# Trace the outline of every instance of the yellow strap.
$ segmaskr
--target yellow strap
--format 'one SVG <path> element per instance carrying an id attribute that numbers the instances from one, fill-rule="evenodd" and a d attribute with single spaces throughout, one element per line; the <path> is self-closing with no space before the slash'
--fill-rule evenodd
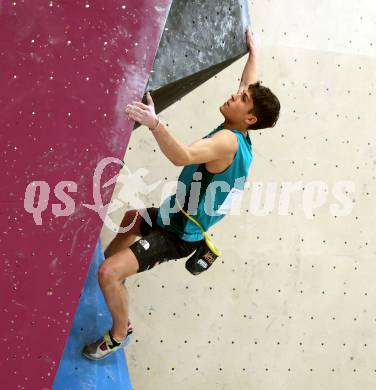
<path id="1" fill-rule="evenodd" d="M 203 228 L 200 223 L 196 220 L 188 213 L 181 207 L 177 194 L 176 195 L 176 200 L 178 205 L 180 209 L 187 218 L 188 218 L 200 228 L 202 232 L 204 238 L 206 242 L 206 243 L 212 252 L 216 254 L 217 256 L 221 256 L 221 252 L 219 248 L 217 248 L 213 242 L 211 240 Z"/>
<path id="2" fill-rule="evenodd" d="M 197 221 L 181 207 L 179 200 L 178 202 L 178 197 L 176 194 L 176 200 L 180 209 L 183 213 L 186 216 L 193 222 L 197 225 L 198 225 L 201 230 L 203 235 L 205 236 L 206 233 L 205 232 L 203 228 L 199 222 Z"/>
<path id="3" fill-rule="evenodd" d="M 107 331 L 104 335 L 104 339 L 107 345 L 107 346 L 111 346 L 112 344 L 111 337 L 110 339 L 109 331 Z"/>
<path id="4" fill-rule="evenodd" d="M 120 346 L 114 347 L 112 347 L 113 345 L 113 343 L 110 336 L 109 331 L 107 331 L 104 335 L 104 337 L 103 337 L 108 347 L 110 348 L 111 345 L 112 349 L 113 351 L 116 347 L 116 349 Z M 113 339 L 117 342 L 121 344 L 121 341 L 119 341 L 115 339 Z"/>

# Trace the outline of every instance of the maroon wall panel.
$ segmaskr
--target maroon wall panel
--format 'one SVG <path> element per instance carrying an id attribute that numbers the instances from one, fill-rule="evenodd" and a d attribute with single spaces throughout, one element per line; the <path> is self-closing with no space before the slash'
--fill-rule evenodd
<path id="1" fill-rule="evenodd" d="M 98 213 L 84 206 L 93 203 L 93 173 L 99 161 L 106 157 L 123 158 L 133 126 L 124 111 L 125 104 L 142 97 L 170 6 L 170 0 L 43 1 L 39 0 L 0 2 L 0 116 L 1 190 L 0 194 L 1 326 L 1 355 L 0 359 L 1 387 L 8 390 L 13 388 L 42 389 L 50 387 L 64 347 L 87 271 L 103 222 Z M 106 167 L 102 176 L 101 185 L 118 173 L 121 165 L 113 163 Z M 104 205 L 108 204 L 114 186 L 100 189 Z M 64 188 L 64 181 L 72 182 Z"/>

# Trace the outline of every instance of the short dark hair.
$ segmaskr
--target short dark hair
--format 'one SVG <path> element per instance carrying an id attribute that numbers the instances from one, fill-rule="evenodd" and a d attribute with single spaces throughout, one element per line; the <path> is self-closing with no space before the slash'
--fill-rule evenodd
<path id="1" fill-rule="evenodd" d="M 280 111 L 280 103 L 277 97 L 273 94 L 269 88 L 262 86 L 259 81 L 249 85 L 248 89 L 252 97 L 254 106 L 250 112 L 257 117 L 257 122 L 249 126 L 248 129 L 262 129 L 272 127 L 274 127 L 278 119 Z"/>

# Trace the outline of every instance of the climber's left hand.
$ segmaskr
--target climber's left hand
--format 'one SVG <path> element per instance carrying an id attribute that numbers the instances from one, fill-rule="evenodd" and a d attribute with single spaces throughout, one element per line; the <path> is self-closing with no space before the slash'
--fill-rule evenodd
<path id="1" fill-rule="evenodd" d="M 125 110 L 130 118 L 138 122 L 142 125 L 144 125 L 150 128 L 154 128 L 157 122 L 158 122 L 158 118 L 155 112 L 154 103 L 149 92 L 146 94 L 148 104 L 146 105 L 141 102 L 134 101 L 132 104 L 128 104 Z"/>

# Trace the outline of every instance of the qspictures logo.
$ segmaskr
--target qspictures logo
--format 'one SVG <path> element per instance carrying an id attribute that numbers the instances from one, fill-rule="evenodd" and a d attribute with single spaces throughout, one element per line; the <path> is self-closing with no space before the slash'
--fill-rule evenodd
<path id="1" fill-rule="evenodd" d="M 202 173 L 197 171 L 189 188 L 181 181 L 164 181 L 161 190 L 161 217 L 164 225 L 169 225 L 172 215 L 180 210 L 179 204 L 186 204 L 187 210 L 192 216 L 197 215 L 199 207 L 208 216 L 218 216 L 226 214 L 239 215 L 247 212 L 255 216 L 268 216 L 274 212 L 280 215 L 287 215 L 300 210 L 305 218 L 312 219 L 318 209 L 328 205 L 328 212 L 334 216 L 343 217 L 348 216 L 353 208 L 353 201 L 350 195 L 355 192 L 355 186 L 353 182 L 344 180 L 338 181 L 329 186 L 325 181 L 298 182 L 248 182 L 245 177 L 237 178 L 232 187 L 225 181 L 212 181 L 206 189 L 203 204 L 199 201 Z M 143 179 L 150 173 L 146 168 L 140 167 L 133 173 L 119 158 L 107 157 L 99 161 L 93 174 L 93 204 L 81 204 L 98 215 L 106 226 L 114 232 L 123 233 L 129 231 L 134 225 L 139 213 L 151 227 L 151 220 L 147 211 L 147 207 L 141 199 L 142 195 L 148 195 L 161 185 L 162 179 L 149 185 Z M 51 186 L 44 180 L 30 182 L 26 188 L 24 199 L 24 209 L 31 214 L 36 225 L 43 225 L 43 213 L 50 206 Z M 51 203 L 52 212 L 55 217 L 68 217 L 75 212 L 76 203 L 70 193 L 78 193 L 78 185 L 74 181 L 64 180 L 56 184 L 53 190 L 55 198 L 61 203 Z M 133 221 L 127 226 L 118 226 L 111 217 L 113 213 L 121 208 L 134 209 L 138 211 Z M 107 204 L 103 204 L 101 189 L 115 184 L 117 181 L 120 186 L 119 194 Z M 113 163 L 122 166 L 121 172 L 101 186 L 101 180 L 103 172 L 108 165 Z M 173 193 L 176 189 L 175 202 L 166 201 Z M 221 203 L 216 202 L 216 197 L 220 192 Z M 244 196 L 248 189 L 250 197 Z"/>

